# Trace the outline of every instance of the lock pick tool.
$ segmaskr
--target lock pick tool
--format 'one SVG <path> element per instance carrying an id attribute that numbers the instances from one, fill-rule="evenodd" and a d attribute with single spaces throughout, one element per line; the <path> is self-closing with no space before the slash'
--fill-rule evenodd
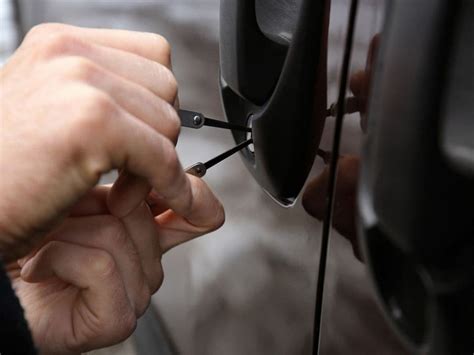
<path id="1" fill-rule="evenodd" d="M 179 115 L 182 127 L 197 129 L 199 129 L 205 126 L 231 130 L 232 131 L 237 131 L 250 133 L 252 132 L 251 128 L 213 119 L 206 117 L 201 113 L 185 110 L 178 110 L 178 115 Z M 254 140 L 248 139 L 229 150 L 211 159 L 204 163 L 199 162 L 186 169 L 186 173 L 194 176 L 201 177 L 205 176 L 208 170 L 212 167 L 231 156 L 252 144 Z"/>

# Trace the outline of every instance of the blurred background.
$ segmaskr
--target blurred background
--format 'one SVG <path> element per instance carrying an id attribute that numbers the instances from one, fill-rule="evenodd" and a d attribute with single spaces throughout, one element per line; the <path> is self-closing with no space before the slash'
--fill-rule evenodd
<path id="1" fill-rule="evenodd" d="M 94 353 L 132 354 L 136 353 L 212 355 L 230 354 L 310 354 L 312 344 L 312 327 L 321 230 L 321 223 L 307 215 L 299 202 L 293 208 L 285 209 L 275 204 L 260 188 L 245 169 L 238 156 L 234 156 L 211 170 L 205 179 L 225 205 L 227 223 L 218 231 L 175 249 L 164 256 L 165 282 L 154 298 L 152 307 L 130 340 L 113 348 Z M 158 33 L 166 37 L 172 45 L 173 68 L 179 83 L 179 95 L 182 108 L 202 112 L 210 117 L 223 119 L 218 86 L 219 54 L 218 50 L 219 0 L 77 0 L 0 0 L 0 54 L 2 62 L 6 60 L 28 29 L 41 22 L 61 22 L 80 26 L 125 29 Z M 403 350 L 388 329 L 374 301 L 373 292 L 364 267 L 354 256 L 350 244 L 334 232 L 331 240 L 325 296 L 323 354 L 402 354 Z M 236 145 L 229 132 L 209 128 L 197 131 L 183 130 L 177 148 L 184 167 L 208 159 Z M 336 101 L 350 0 L 334 0 L 332 4 L 329 37 L 328 68 L 328 104 Z M 369 40 L 381 26 L 383 14 L 376 6 L 377 0 L 361 1 L 360 26 L 356 36 L 354 58 L 351 70 L 364 69 Z M 358 115 L 346 118 L 342 144 L 342 154 L 358 154 L 360 146 L 360 131 Z M 333 121 L 328 119 L 321 148 L 331 150 Z M 324 167 L 322 160 L 316 159 L 311 176 L 319 175 Z M 111 174 L 102 181 L 111 183 L 116 175 Z"/>

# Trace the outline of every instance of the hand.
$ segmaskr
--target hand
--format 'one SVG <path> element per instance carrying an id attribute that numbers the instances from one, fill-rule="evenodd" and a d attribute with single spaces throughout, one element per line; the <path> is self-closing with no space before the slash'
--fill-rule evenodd
<path id="1" fill-rule="evenodd" d="M 170 50 L 167 41 L 155 34 L 110 30 L 84 29 L 58 24 L 39 25 L 29 33 L 19 49 L 0 72 L 1 127 L 0 132 L 0 192 L 0 257 L 9 262 L 25 255 L 42 240 L 43 236 L 66 216 L 74 204 L 96 184 L 102 174 L 113 169 L 120 169 L 122 174 L 107 197 L 111 214 L 119 218 L 127 215 L 141 203 L 152 187 L 171 209 L 192 223 L 199 219 L 195 205 L 200 200 L 176 157 L 175 145 L 180 129 L 179 118 L 173 106 L 177 96 L 177 83 L 170 69 Z"/>
<path id="2" fill-rule="evenodd" d="M 338 170 L 335 189 L 334 208 L 332 222 L 333 227 L 343 236 L 349 240 L 351 244 L 356 257 L 361 261 L 361 254 L 357 239 L 356 224 L 356 208 L 357 188 L 359 172 L 360 160 L 359 156 L 351 156 L 342 156 L 338 158 Z M 366 68 L 353 74 L 350 79 L 350 88 L 356 98 L 361 117 L 361 126 L 364 132 L 367 127 L 367 119 L 366 115 L 368 99 L 370 92 L 372 75 L 375 57 L 380 43 L 380 35 L 375 35 L 371 42 L 367 56 Z M 326 167 L 321 175 L 317 177 L 309 183 L 304 193 L 303 200 L 303 206 L 309 214 L 320 220 L 324 219 L 326 211 L 326 200 L 329 177 L 329 167 Z"/>
<path id="3" fill-rule="evenodd" d="M 25 311 L 36 343 L 44 353 L 63 353 L 84 351 L 115 343 L 127 337 L 162 281 L 161 255 L 173 246 L 215 229 L 223 223 L 224 213 L 221 205 L 202 181 L 186 174 L 181 167 L 174 148 L 180 130 L 179 119 L 173 106 L 176 102 L 177 86 L 170 68 L 170 55 L 168 43 L 158 35 L 120 31 L 84 29 L 61 25 L 41 25 L 29 33 L 22 45 L 0 73 L 1 90 L 0 185 L 0 257 L 6 262 L 28 255 L 7 267 Z M 112 188 L 94 188 L 101 174 L 112 169 L 121 169 L 120 177 Z"/>
<path id="4" fill-rule="evenodd" d="M 364 70 L 360 70 L 351 75 L 350 82 L 350 88 L 357 100 L 357 104 L 361 117 L 361 129 L 365 132 L 367 128 L 367 108 L 370 92 L 372 81 L 373 67 L 380 43 L 380 35 L 378 34 L 372 38 L 367 55 L 366 66 Z"/>
<path id="5" fill-rule="evenodd" d="M 356 156 L 341 156 L 339 159 L 338 172 L 336 182 L 332 225 L 339 233 L 351 242 L 355 256 L 360 260 L 360 253 L 357 240 L 355 215 L 356 207 L 357 187 L 360 159 Z M 323 220 L 326 212 L 326 200 L 329 178 L 329 166 L 326 166 L 322 174 L 311 181 L 307 186 L 303 196 L 303 206 L 308 213 L 319 220 Z"/>
<path id="6" fill-rule="evenodd" d="M 160 286 L 163 280 L 161 255 L 174 246 L 215 229 L 223 222 L 223 213 L 219 203 L 202 180 L 190 176 L 192 188 L 198 197 L 194 213 L 202 222 L 196 226 L 169 210 L 155 217 L 146 203 L 141 203 L 125 217 L 117 218 L 109 214 L 106 199 L 111 189 L 99 186 L 86 195 L 73 209 L 69 217 L 43 240 L 42 245 L 18 263 L 12 263 L 9 267 L 9 273 L 18 296 L 24 308 L 36 344 L 44 354 L 74 354 L 114 344 L 125 339 L 133 332 L 137 320 L 144 312 L 150 301 L 150 297 Z M 158 199 L 154 206 L 155 211 L 167 209 Z"/>

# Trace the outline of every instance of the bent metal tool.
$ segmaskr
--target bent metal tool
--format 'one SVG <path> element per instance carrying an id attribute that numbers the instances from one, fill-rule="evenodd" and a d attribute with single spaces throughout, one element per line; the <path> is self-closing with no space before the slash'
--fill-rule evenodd
<path id="1" fill-rule="evenodd" d="M 185 110 L 179 110 L 178 114 L 180 118 L 182 127 L 197 129 L 201 128 L 204 126 L 226 129 L 233 131 L 240 131 L 250 133 L 252 132 L 251 128 L 213 119 L 206 117 L 201 113 Z M 248 139 L 229 150 L 204 163 L 199 162 L 186 169 L 186 173 L 198 177 L 204 177 L 207 172 L 207 170 L 224 160 L 252 144 L 254 140 Z"/>
<path id="2" fill-rule="evenodd" d="M 213 119 L 206 117 L 201 113 L 185 110 L 179 110 L 178 114 L 180 118 L 182 127 L 199 129 L 205 126 L 226 129 L 233 131 L 239 131 L 251 133 L 252 132 L 251 128 L 218 120 Z"/>
<path id="3" fill-rule="evenodd" d="M 204 163 L 200 162 L 193 165 L 187 169 L 186 168 L 186 173 L 199 177 L 203 177 L 206 173 L 208 169 L 238 152 L 253 143 L 254 140 L 250 139 L 246 141 L 229 150 L 210 160 Z"/>
<path id="4" fill-rule="evenodd" d="M 178 110 L 178 115 L 179 115 L 182 127 L 197 129 L 199 129 L 205 126 L 249 133 L 252 133 L 252 128 L 226 122 L 209 118 L 198 112 L 186 110 Z M 254 143 L 251 138 L 224 153 L 204 163 L 199 162 L 186 169 L 186 173 L 199 177 L 204 177 L 208 169 Z M 326 152 L 319 148 L 316 154 L 323 159 L 326 164 L 329 162 L 330 153 Z M 337 105 L 333 104 L 331 107 L 327 109 L 327 116 L 329 117 L 335 115 L 337 111 Z"/>

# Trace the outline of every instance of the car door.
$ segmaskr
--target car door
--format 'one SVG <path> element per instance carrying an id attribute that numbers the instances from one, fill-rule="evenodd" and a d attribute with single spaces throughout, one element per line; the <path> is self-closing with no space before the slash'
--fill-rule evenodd
<path id="1" fill-rule="evenodd" d="M 369 71 L 384 22 L 386 4 L 382 1 L 341 1 L 324 2 L 286 1 L 253 1 L 244 2 L 221 1 L 221 16 L 221 57 L 223 101 L 229 121 L 256 116 L 253 124 L 255 144 L 254 156 L 244 153 L 243 158 L 248 168 L 265 191 L 281 204 L 289 204 L 282 201 L 278 173 L 284 171 L 287 179 L 297 185 L 288 175 L 298 169 L 304 169 L 305 162 L 292 156 L 291 163 L 285 163 L 284 158 L 288 151 L 298 151 L 298 145 L 291 140 L 293 125 L 304 129 L 295 133 L 299 142 L 309 140 L 304 149 L 311 149 L 319 154 L 311 174 L 306 174 L 307 182 L 296 203 L 296 209 L 302 202 L 309 212 L 324 222 L 310 231 L 316 243 L 312 269 L 315 306 L 309 308 L 314 316 L 313 353 L 330 354 L 361 354 L 374 353 L 399 354 L 406 351 L 387 324 L 377 303 L 366 267 L 359 259 L 355 233 L 355 204 L 360 150 L 362 134 L 359 102 L 365 94 L 353 87 L 359 71 Z M 274 64 L 280 76 L 272 82 L 268 77 L 258 77 L 258 58 L 266 56 L 276 59 Z M 245 83 L 253 81 L 269 80 L 274 92 L 261 102 L 256 94 L 246 90 Z M 245 24 L 245 28 L 239 28 L 243 43 L 249 45 L 249 38 L 264 35 L 257 47 L 231 43 L 232 28 L 239 19 Z M 291 70 L 300 85 L 291 87 L 298 97 L 278 94 L 285 86 L 285 72 Z M 287 43 L 286 59 L 278 59 L 278 53 L 261 53 L 261 47 L 272 49 L 268 41 Z M 311 106 L 316 112 L 300 115 L 291 115 L 293 105 L 299 108 L 307 104 L 307 93 L 311 93 Z M 311 52 L 295 66 L 292 61 L 292 50 L 301 54 L 309 50 L 319 51 L 319 56 L 311 56 Z M 306 41 L 324 45 L 309 48 L 298 42 L 303 31 Z M 341 155 L 338 180 L 332 157 Z M 240 11 L 246 11 L 245 5 L 256 8 L 256 12 L 240 17 Z M 302 30 L 302 23 L 309 14 L 312 20 L 311 25 Z M 331 219 L 342 235 L 330 229 Z M 324 115 L 317 108 L 321 102 L 325 103 Z M 293 353 L 310 353 L 312 349 L 304 348 Z M 249 27 L 254 26 L 255 16 L 258 26 L 249 35 Z M 305 66 L 305 75 L 298 77 L 301 65 Z M 279 104 L 291 108 L 272 110 Z M 309 143 L 314 136 L 318 138 L 315 146 Z M 305 134 L 307 129 L 312 129 L 313 136 Z M 315 61 L 315 57 L 324 58 L 323 63 Z M 337 187 L 335 199 L 332 183 Z M 235 136 L 237 142 L 244 137 Z M 228 10 L 237 18 L 232 18 Z M 267 66 L 274 72 L 272 65 Z"/>
<path id="2" fill-rule="evenodd" d="M 393 332 L 381 312 L 370 278 L 370 273 L 364 262 L 357 236 L 355 213 L 363 133 L 366 127 L 367 114 L 366 109 L 366 101 L 370 92 L 373 66 L 375 62 L 379 44 L 383 35 L 388 4 L 386 1 L 362 1 L 353 2 L 349 1 L 332 1 L 333 21 L 342 21 L 340 40 L 345 52 L 338 55 L 347 60 L 339 67 L 338 90 L 339 99 L 343 98 L 345 107 L 335 119 L 335 124 L 341 131 L 334 136 L 332 151 L 336 149 L 339 156 L 337 174 L 328 175 L 328 179 L 334 179 L 334 191 L 332 210 L 326 213 L 332 213 L 331 223 L 334 228 L 330 233 L 327 248 L 325 276 L 319 285 L 321 298 L 316 302 L 321 302 L 321 317 L 316 319 L 316 330 L 320 332 L 314 335 L 318 342 L 313 348 L 321 354 L 369 353 L 400 354 L 408 352 Z M 338 100 L 335 96 L 334 103 Z"/>

